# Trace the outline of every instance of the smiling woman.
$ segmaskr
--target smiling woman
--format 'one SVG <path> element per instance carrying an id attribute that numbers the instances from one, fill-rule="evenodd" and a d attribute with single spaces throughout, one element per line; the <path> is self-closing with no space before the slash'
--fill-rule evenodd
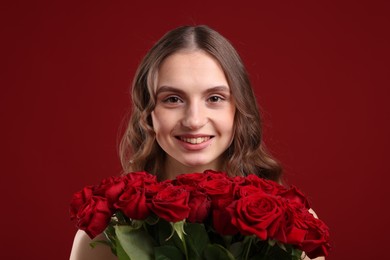
<path id="1" fill-rule="evenodd" d="M 156 90 L 156 105 L 152 115 L 152 121 L 158 145 L 167 153 L 165 168 L 159 170 L 164 179 L 174 179 L 179 173 L 192 172 L 202 172 L 206 169 L 223 169 L 223 163 L 222 155 L 231 144 L 233 139 L 233 126 L 235 111 L 234 100 L 231 96 L 228 83 L 221 67 L 215 59 L 202 51 L 183 51 L 174 54 L 167 58 L 160 67 Z"/>
<path id="2" fill-rule="evenodd" d="M 132 114 L 120 146 L 121 161 L 125 172 L 146 170 L 157 175 L 161 179 L 172 178 L 177 173 L 165 172 L 169 169 L 182 170 L 181 173 L 210 169 L 225 171 L 233 177 L 253 173 L 270 180 L 280 181 L 282 167 L 267 153 L 262 140 L 262 128 L 257 103 L 243 62 L 234 48 L 222 35 L 206 26 L 183 26 L 169 32 L 160 39 L 146 55 L 139 67 L 134 79 L 132 89 Z M 197 147 L 183 140 L 206 140 L 204 151 L 193 150 Z M 182 160 L 191 158 L 198 158 L 199 163 Z M 205 159 L 206 153 L 212 158 Z M 181 159 L 175 157 L 179 155 Z"/>
<path id="3" fill-rule="evenodd" d="M 125 172 L 133 172 L 146 171 L 157 176 L 159 181 L 173 180 L 181 174 L 192 173 L 201 173 L 210 170 L 226 172 L 230 177 L 241 177 L 255 174 L 259 177 L 281 183 L 281 168 L 276 160 L 266 152 L 262 139 L 262 128 L 257 103 L 245 68 L 239 56 L 231 44 L 217 32 L 206 26 L 184 26 L 171 31 L 161 38 L 146 55 L 139 67 L 134 79 L 132 89 L 132 114 L 120 145 L 120 153 L 122 165 Z M 88 245 L 91 241 L 83 232 L 79 232 L 75 239 L 71 259 L 108 259 L 109 251 L 89 250 Z M 101 213 L 106 220 L 107 206 Z M 304 206 L 306 216 L 312 217 Z M 317 252 L 309 252 L 316 256 Z"/>

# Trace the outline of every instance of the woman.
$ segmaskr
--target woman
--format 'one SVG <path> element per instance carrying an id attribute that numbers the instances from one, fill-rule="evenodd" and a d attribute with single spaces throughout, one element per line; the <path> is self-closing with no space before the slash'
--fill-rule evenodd
<path id="1" fill-rule="evenodd" d="M 132 88 L 132 100 L 133 106 L 132 115 L 120 145 L 121 162 L 125 172 L 136 171 L 145 171 L 156 174 L 160 180 L 175 178 L 178 174 L 203 171 L 209 169 L 226 172 L 232 176 L 244 175 L 254 173 L 264 178 L 281 182 L 281 166 L 266 151 L 262 142 L 261 122 L 255 97 L 245 68 L 239 56 L 233 47 L 223 36 L 206 26 L 184 26 L 170 31 L 157 42 L 144 58 L 137 71 Z M 90 240 L 83 231 L 79 231 L 76 236 L 70 259 L 115 259 L 108 248 L 101 247 L 90 250 L 89 246 Z"/>

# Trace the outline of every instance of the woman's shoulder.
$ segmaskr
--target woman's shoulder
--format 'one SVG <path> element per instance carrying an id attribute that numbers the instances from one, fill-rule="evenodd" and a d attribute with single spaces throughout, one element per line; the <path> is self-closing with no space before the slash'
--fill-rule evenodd
<path id="1" fill-rule="evenodd" d="M 92 248 L 90 243 L 101 240 L 105 240 L 105 237 L 102 235 L 97 236 L 92 240 L 84 231 L 80 230 L 76 234 L 74 240 L 70 256 L 70 260 L 113 260 L 117 259 L 115 255 L 111 252 L 111 248 L 103 244 L 99 244 Z"/>

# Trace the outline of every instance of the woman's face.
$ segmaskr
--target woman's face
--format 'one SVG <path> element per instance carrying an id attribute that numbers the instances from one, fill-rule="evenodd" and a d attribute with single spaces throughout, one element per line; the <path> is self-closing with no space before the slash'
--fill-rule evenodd
<path id="1" fill-rule="evenodd" d="M 192 51 L 190 52 L 178 52 L 166 58 L 161 65 L 158 72 L 158 79 L 155 91 L 156 99 L 156 105 L 152 115 L 152 120 L 157 142 L 167 154 L 166 169 L 177 173 L 197 172 L 209 169 L 219 170 L 222 164 L 221 156 L 231 144 L 233 136 L 233 129 L 235 110 L 234 100 L 231 95 L 229 86 L 224 73 L 218 62 L 211 56 L 201 51 Z"/>

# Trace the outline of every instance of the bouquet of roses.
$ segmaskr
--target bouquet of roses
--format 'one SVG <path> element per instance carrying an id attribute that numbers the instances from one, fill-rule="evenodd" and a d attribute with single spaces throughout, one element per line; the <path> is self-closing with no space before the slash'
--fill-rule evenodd
<path id="1" fill-rule="evenodd" d="M 121 176 L 109 177 L 96 186 L 88 186 L 74 194 L 70 209 L 72 219 L 76 220 L 78 228 L 85 231 L 92 239 L 103 232 L 107 239 L 101 242 L 109 245 L 113 253 L 120 259 L 184 259 L 188 260 L 205 259 L 301 259 L 303 250 L 310 258 L 329 254 L 329 234 L 327 226 L 308 211 L 309 205 L 304 195 L 296 187 L 286 188 L 272 181 L 266 180 L 254 175 L 231 177 L 222 172 L 206 171 L 202 173 L 180 174 L 176 179 L 158 182 L 155 176 L 145 172 L 134 172 Z"/>

